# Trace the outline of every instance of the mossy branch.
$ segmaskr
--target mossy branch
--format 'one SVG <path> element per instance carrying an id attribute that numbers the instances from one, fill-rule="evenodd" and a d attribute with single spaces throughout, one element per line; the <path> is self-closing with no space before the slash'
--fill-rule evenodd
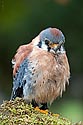
<path id="1" fill-rule="evenodd" d="M 71 121 L 58 115 L 52 114 L 53 113 L 44 114 L 34 109 L 30 103 L 30 105 L 26 104 L 26 103 L 23 99 L 19 98 L 17 98 L 13 101 L 7 101 L 3 102 L 3 103 L 0 107 L 0 125 L 72 125 Z"/>

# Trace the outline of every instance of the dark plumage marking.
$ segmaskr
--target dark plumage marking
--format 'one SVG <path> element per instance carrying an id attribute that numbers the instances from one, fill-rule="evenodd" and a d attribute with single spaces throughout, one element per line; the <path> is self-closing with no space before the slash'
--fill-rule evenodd
<path id="1" fill-rule="evenodd" d="M 34 69 L 34 67 L 31 68 Z"/>
<path id="2" fill-rule="evenodd" d="M 52 50 L 50 49 L 52 48 L 48 46 L 48 51 Z"/>
<path id="3" fill-rule="evenodd" d="M 24 80 L 23 84 L 25 85 L 26 84 L 26 80 Z"/>
<path id="4" fill-rule="evenodd" d="M 56 80 L 54 80 L 55 82 L 56 84 Z"/>
<path id="5" fill-rule="evenodd" d="M 49 42 L 51 42 L 47 39 L 45 39 L 45 44 L 48 45 L 49 45 Z"/>
<path id="6" fill-rule="evenodd" d="M 17 97 L 23 97 L 23 86 L 19 87 L 14 91 L 13 89 L 11 96 L 11 100 L 13 100 Z"/>
<path id="7" fill-rule="evenodd" d="M 19 87 L 18 86 L 18 90 L 17 88 L 16 93 L 17 97 L 22 97 L 23 95 L 23 86 Z"/>
<path id="8" fill-rule="evenodd" d="M 41 40 L 38 44 L 38 47 L 41 48 L 42 44 Z"/>
<path id="9" fill-rule="evenodd" d="M 33 82 L 36 83 L 36 80 Z"/>
<path id="10" fill-rule="evenodd" d="M 31 74 L 34 75 L 34 73 Z"/>
<path id="11" fill-rule="evenodd" d="M 35 72 L 35 69 L 32 71 Z"/>

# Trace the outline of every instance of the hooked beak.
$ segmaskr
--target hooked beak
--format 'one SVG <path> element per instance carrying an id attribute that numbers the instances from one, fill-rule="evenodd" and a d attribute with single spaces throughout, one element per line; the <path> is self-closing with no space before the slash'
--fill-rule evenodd
<path id="1" fill-rule="evenodd" d="M 59 48 L 60 50 L 60 48 L 64 43 L 66 41 L 60 41 L 59 44 L 54 44 L 54 47 L 52 49 L 56 52 Z"/>

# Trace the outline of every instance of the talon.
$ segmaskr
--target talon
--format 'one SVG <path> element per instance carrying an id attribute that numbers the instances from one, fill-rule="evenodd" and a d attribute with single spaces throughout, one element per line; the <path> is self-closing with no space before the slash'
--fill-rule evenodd
<path id="1" fill-rule="evenodd" d="M 45 114 L 49 114 L 49 111 L 47 110 L 40 110 L 40 112 Z"/>
<path id="2" fill-rule="evenodd" d="M 39 107 L 35 107 L 36 112 L 37 111 L 40 111 Z"/>
<path id="3" fill-rule="evenodd" d="M 47 110 L 43 110 L 38 107 L 36 107 L 35 110 L 41 112 L 39 113 L 49 114 L 49 111 Z"/>

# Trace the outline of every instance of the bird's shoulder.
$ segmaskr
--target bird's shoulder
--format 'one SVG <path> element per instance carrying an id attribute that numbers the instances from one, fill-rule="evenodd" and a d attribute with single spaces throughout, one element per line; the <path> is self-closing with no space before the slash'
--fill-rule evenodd
<path id="1" fill-rule="evenodd" d="M 19 67 L 24 60 L 24 59 L 28 58 L 28 57 L 33 50 L 33 44 L 31 43 L 28 44 L 19 46 L 19 47 L 16 52 L 16 53 L 13 58 L 12 60 L 13 68 L 13 75 L 15 75 Z"/>

